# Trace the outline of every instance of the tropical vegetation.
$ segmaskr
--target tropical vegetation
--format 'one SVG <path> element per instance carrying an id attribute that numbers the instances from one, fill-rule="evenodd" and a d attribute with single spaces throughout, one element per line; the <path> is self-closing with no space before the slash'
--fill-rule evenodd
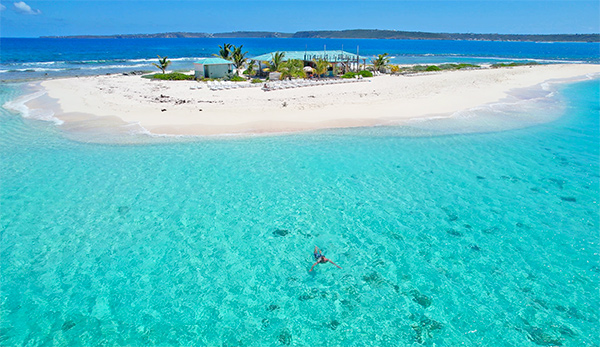
<path id="1" fill-rule="evenodd" d="M 371 62 L 375 71 L 379 71 L 383 70 L 390 61 L 390 57 L 389 59 L 387 53 L 382 53 L 384 54 L 379 54 L 375 60 L 374 58 Z"/>
<path id="2" fill-rule="evenodd" d="M 457 70 L 469 68 L 473 69 L 481 66 L 472 64 L 467 64 L 461 63 L 463 64 L 452 64 L 430 65 L 418 65 L 407 67 L 400 68 L 399 72 L 404 73 L 412 73 L 432 71 L 453 70 Z"/>
<path id="3" fill-rule="evenodd" d="M 387 57 L 389 53 L 385 53 L 383 54 L 379 54 L 377 58 L 371 61 L 375 70 L 376 71 L 380 71 L 385 68 L 386 65 L 390 62 L 390 58 Z"/>
<path id="4" fill-rule="evenodd" d="M 232 44 L 226 43 L 223 46 L 219 45 L 219 53 L 217 54 L 213 54 L 214 56 L 222 58 L 222 59 L 231 60 L 232 46 Z"/>
<path id="5" fill-rule="evenodd" d="M 193 75 L 189 75 L 177 72 L 167 73 L 159 73 L 152 75 L 142 76 L 144 77 L 152 79 L 167 80 L 194 80 L 195 78 Z"/>
<path id="6" fill-rule="evenodd" d="M 248 76 L 253 76 L 255 75 L 257 71 L 256 69 L 257 67 L 254 61 L 252 59 L 249 64 L 247 66 L 246 70 L 243 71 L 243 75 L 244 74 Z"/>
<path id="7" fill-rule="evenodd" d="M 322 59 L 317 59 L 319 60 L 313 60 L 315 66 L 314 69 L 315 74 L 321 77 L 325 74 L 326 74 L 330 65 L 326 60 Z"/>
<path id="8" fill-rule="evenodd" d="M 162 58 L 159 54 L 158 56 L 159 64 L 153 63 L 153 65 L 162 70 L 162 73 L 165 74 L 165 70 L 171 63 L 170 59 L 169 61 L 167 56 L 163 57 Z"/>
<path id="9" fill-rule="evenodd" d="M 304 61 L 297 59 L 293 59 L 285 62 L 280 65 L 278 71 L 281 72 L 281 79 L 289 77 L 294 78 L 306 78 L 306 73 L 304 70 Z"/>
<path id="10" fill-rule="evenodd" d="M 279 71 L 283 63 L 283 59 L 285 56 L 285 52 L 279 52 L 279 51 L 272 54 L 272 60 L 269 62 L 267 62 L 267 68 L 269 72 L 274 72 Z"/>
<path id="11" fill-rule="evenodd" d="M 232 46 L 231 55 L 231 59 L 236 69 L 241 69 L 245 64 L 247 60 L 246 55 L 249 52 L 242 52 L 242 49 L 243 45 L 238 46 L 240 47 Z"/>
<path id="12" fill-rule="evenodd" d="M 227 76 L 223 79 L 231 81 L 236 82 L 246 81 L 246 78 L 240 76 L 236 74 L 232 74 Z"/>
<path id="13" fill-rule="evenodd" d="M 343 76 L 342 74 L 341 78 L 355 78 L 356 76 L 369 77 L 373 77 L 373 73 L 371 71 L 365 70 L 361 70 L 363 71 L 355 72 L 346 72 Z"/>
<path id="14" fill-rule="evenodd" d="M 511 67 L 522 66 L 539 65 L 539 63 L 535 62 L 513 62 L 511 63 L 499 63 L 491 65 L 492 68 Z"/>

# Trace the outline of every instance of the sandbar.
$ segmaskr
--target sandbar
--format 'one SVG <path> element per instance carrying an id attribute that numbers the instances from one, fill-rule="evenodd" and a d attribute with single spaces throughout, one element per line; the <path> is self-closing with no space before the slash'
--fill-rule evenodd
<path id="1" fill-rule="evenodd" d="M 100 117 L 122 124 L 135 124 L 153 134 L 178 135 L 206 135 L 282 133 L 321 129 L 401 124 L 407 120 L 443 115 L 449 117 L 456 112 L 503 100 L 514 90 L 555 82 L 565 82 L 575 79 L 596 78 L 600 77 L 600 65 L 588 64 L 552 64 L 506 68 L 449 71 L 409 76 L 379 75 L 360 82 L 314 86 L 267 91 L 263 91 L 260 87 L 210 91 L 204 82 L 188 81 L 160 81 L 120 74 L 46 80 L 40 84 L 50 98 L 56 101 L 55 117 L 67 123 L 75 119 L 80 122 L 88 117 L 96 122 Z"/>

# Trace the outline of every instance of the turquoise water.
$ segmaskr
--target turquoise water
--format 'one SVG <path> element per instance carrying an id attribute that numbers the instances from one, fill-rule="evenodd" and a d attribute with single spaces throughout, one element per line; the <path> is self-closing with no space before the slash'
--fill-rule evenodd
<path id="1" fill-rule="evenodd" d="M 0 339 L 2 346 L 193 346 L 321 346 L 397 345 L 454 346 L 599 346 L 599 223 L 599 80 L 572 84 L 559 91 L 566 115 L 553 122 L 510 131 L 425 137 L 388 135 L 385 128 L 241 139 L 217 139 L 182 142 L 167 141 L 143 145 L 90 144 L 68 140 L 57 126 L 0 111 L 1 294 Z M 310 273 L 314 244 L 341 267 L 323 263 Z M 2 84 L 1 102 L 14 98 L 19 91 Z"/>
<path id="2" fill-rule="evenodd" d="M 219 46 L 227 42 L 237 46 L 243 45 L 249 58 L 275 51 L 334 50 L 358 51 L 369 62 L 379 54 L 389 53 L 392 64 L 428 64 L 461 63 L 483 64 L 516 61 L 600 63 L 600 43 L 540 42 L 463 41 L 441 40 L 394 40 L 372 39 L 315 39 L 233 38 L 129 39 L 52 39 L 30 38 L 0 38 L 2 53 L 0 57 L 0 81 L 33 80 L 37 79 L 127 72 L 134 70 L 157 70 L 151 63 L 156 63 L 157 55 L 169 57 L 172 63 L 169 68 L 175 70 L 190 70 L 194 68 L 193 63 L 201 57 L 209 57 L 219 52 Z"/>

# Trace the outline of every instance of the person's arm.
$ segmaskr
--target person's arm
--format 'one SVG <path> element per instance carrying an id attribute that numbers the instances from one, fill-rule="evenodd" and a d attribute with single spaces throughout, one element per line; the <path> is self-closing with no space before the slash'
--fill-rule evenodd
<path id="1" fill-rule="evenodd" d="M 311 272 L 316 264 L 318 264 L 318 262 L 315 262 L 312 266 L 310 270 L 308 271 Z"/>
<path id="2" fill-rule="evenodd" d="M 328 262 L 332 263 L 334 265 L 340 269 L 343 269 L 341 267 L 329 259 L 328 258 Z"/>

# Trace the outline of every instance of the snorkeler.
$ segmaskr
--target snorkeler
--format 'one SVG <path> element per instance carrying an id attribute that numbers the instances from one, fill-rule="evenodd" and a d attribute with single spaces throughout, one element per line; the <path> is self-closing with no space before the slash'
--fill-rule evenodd
<path id="1" fill-rule="evenodd" d="M 315 246 L 314 255 L 314 257 L 316 261 L 312 266 L 309 272 L 313 270 L 314 266 L 320 263 L 325 263 L 329 262 L 341 269 L 341 267 L 329 259 L 324 256 L 321 251 L 317 246 Z"/>

